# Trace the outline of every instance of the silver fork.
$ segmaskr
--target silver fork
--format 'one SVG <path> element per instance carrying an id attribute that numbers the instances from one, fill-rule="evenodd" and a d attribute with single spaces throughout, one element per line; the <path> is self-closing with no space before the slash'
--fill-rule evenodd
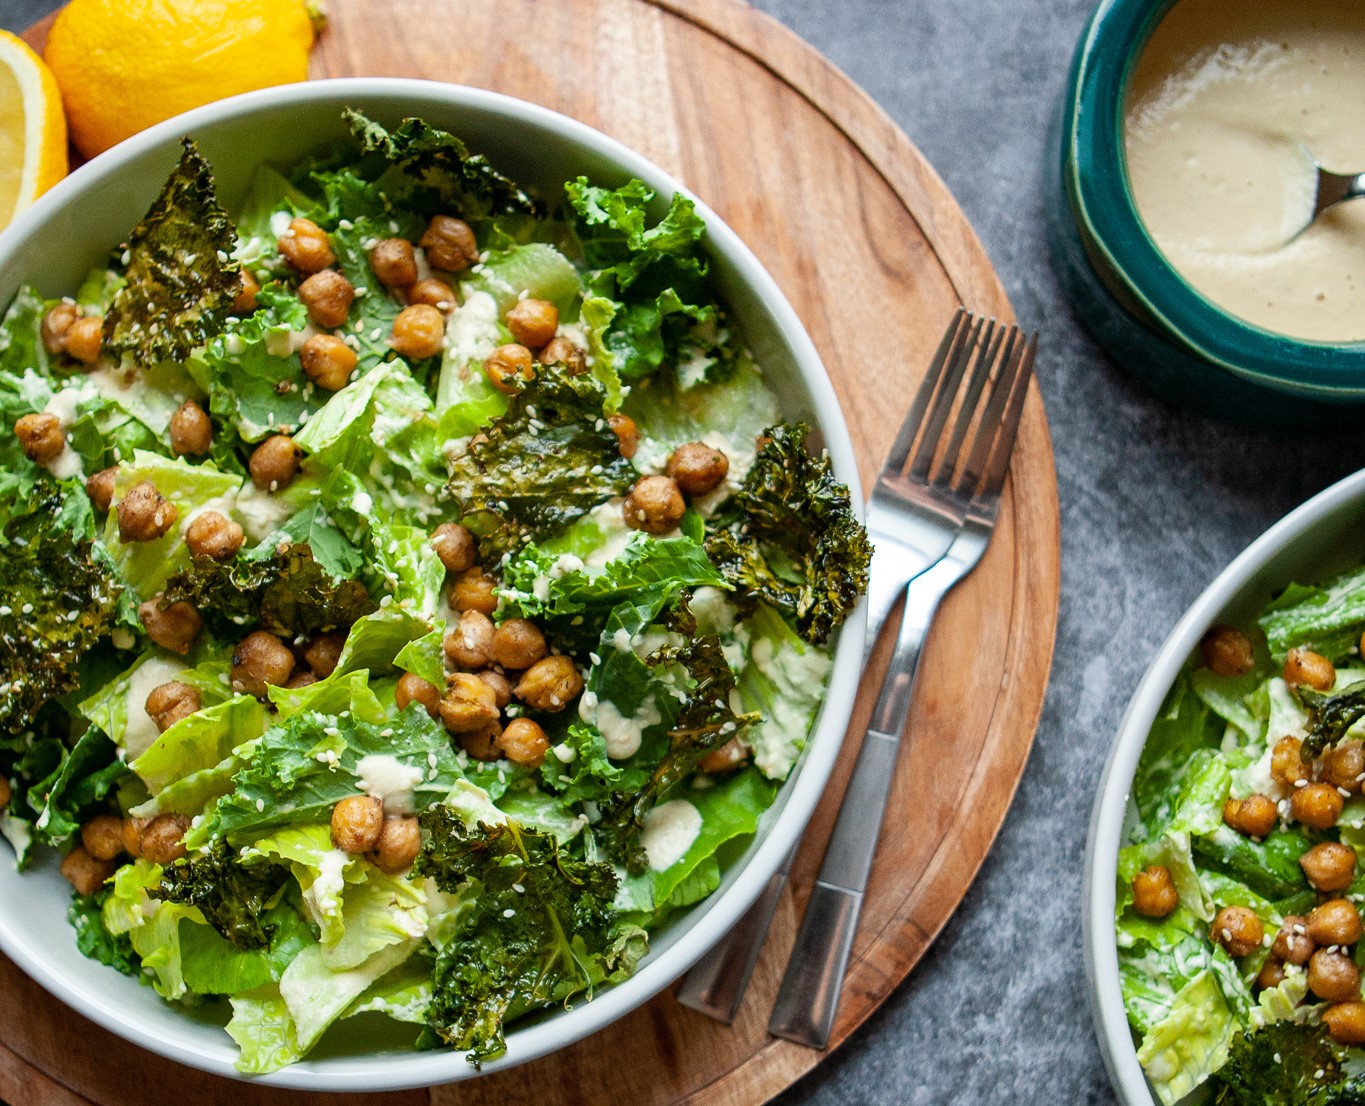
<path id="1" fill-rule="evenodd" d="M 955 488 L 971 496 L 962 529 L 943 558 L 909 582 L 896 648 L 882 683 L 873 713 L 796 940 L 769 1024 L 772 1034 L 818 1049 L 826 1048 L 837 1008 L 913 692 L 916 669 L 928 629 L 943 597 L 976 566 L 988 544 L 995 524 L 1036 352 L 1037 334 L 1027 339 L 1015 328 L 1009 328 L 999 373 L 974 443 Z"/>
<path id="2" fill-rule="evenodd" d="M 875 550 L 870 575 L 865 660 L 891 609 L 912 578 L 942 559 L 963 527 L 972 492 L 956 480 L 955 467 L 1003 342 L 1006 331 L 959 308 L 946 331 L 874 486 L 867 521 Z M 688 974 L 677 994 L 678 1001 L 727 1024 L 733 1022 L 788 876 L 793 849 L 757 900 L 717 948 Z M 991 415 L 991 402 L 1001 390 L 998 382 L 989 394 L 973 445 L 982 438 L 987 417 L 999 422 L 1000 410 Z M 956 405 L 957 416 L 948 428 Z"/>

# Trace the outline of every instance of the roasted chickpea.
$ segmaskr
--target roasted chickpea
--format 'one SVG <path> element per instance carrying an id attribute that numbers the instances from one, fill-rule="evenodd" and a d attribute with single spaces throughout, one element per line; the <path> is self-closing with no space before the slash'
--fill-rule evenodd
<path id="1" fill-rule="evenodd" d="M 444 638 L 444 654 L 453 665 L 469 669 L 475 669 L 487 666 L 492 662 L 492 643 L 495 632 L 492 622 L 487 615 L 479 611 L 469 610 L 462 613 L 459 625 Z"/>
<path id="2" fill-rule="evenodd" d="M 88 821 L 80 828 L 81 842 L 86 851 L 97 860 L 106 861 L 113 860 L 123 852 L 122 829 L 122 818 L 111 814 L 98 814 Z"/>
<path id="3" fill-rule="evenodd" d="M 1278 958 L 1274 956 L 1268 956 L 1264 962 L 1256 978 L 1255 982 L 1257 989 L 1267 989 L 1277 987 L 1284 981 L 1285 976 L 1284 963 Z"/>
<path id="4" fill-rule="evenodd" d="M 492 659 L 503 668 L 517 670 L 528 668 L 547 654 L 547 647 L 544 635 L 533 623 L 526 619 L 515 618 L 504 621 L 494 632 L 491 642 Z"/>
<path id="5" fill-rule="evenodd" d="M 216 511 L 204 510 L 194 517 L 185 532 L 185 542 L 193 556 L 204 556 L 220 562 L 230 560 L 240 549 L 244 541 L 244 532 L 239 524 Z"/>
<path id="6" fill-rule="evenodd" d="M 122 841 L 124 850 L 131 857 L 138 858 L 142 856 L 141 836 L 143 830 L 151 819 L 129 816 L 122 821 Z"/>
<path id="7" fill-rule="evenodd" d="M 150 862 L 166 866 L 187 855 L 182 839 L 190 827 L 190 820 L 186 815 L 177 813 L 163 813 L 152 818 L 142 829 L 140 840 L 142 856 Z"/>
<path id="8" fill-rule="evenodd" d="M 335 270 L 324 269 L 310 276 L 299 285 L 298 293 L 306 308 L 310 318 L 318 327 L 335 328 L 346 322 L 351 305 L 355 297 L 355 288 L 347 278 Z"/>
<path id="9" fill-rule="evenodd" d="M 241 271 L 240 278 L 241 286 L 234 298 L 233 305 L 233 314 L 240 316 L 249 315 L 257 309 L 257 297 L 261 287 L 254 275 L 244 267 Z"/>
<path id="10" fill-rule="evenodd" d="M 608 416 L 608 425 L 617 438 L 620 454 L 627 459 L 633 458 L 638 449 L 639 443 L 639 433 L 637 425 L 633 419 L 625 415 L 616 414 Z"/>
<path id="11" fill-rule="evenodd" d="M 302 452 L 288 435 L 278 434 L 267 438 L 254 449 L 249 459 L 248 467 L 254 486 L 263 491 L 276 491 L 285 487 L 292 481 L 299 471 Z"/>
<path id="12" fill-rule="evenodd" d="M 1250 909 L 1240 906 L 1228 906 L 1219 911 L 1214 920 L 1211 930 L 1212 939 L 1223 947 L 1234 957 L 1246 956 L 1260 948 L 1264 937 L 1264 927 L 1259 917 Z"/>
<path id="13" fill-rule="evenodd" d="M 670 456 L 666 464 L 666 473 L 686 496 L 703 496 L 712 491 L 724 481 L 729 472 L 729 462 L 724 453 L 701 442 L 693 441 L 678 447 Z"/>
<path id="14" fill-rule="evenodd" d="M 1283 677 L 1291 687 L 1304 685 L 1323 692 L 1331 690 L 1336 680 L 1336 672 L 1334 667 L 1326 657 L 1305 648 L 1299 647 L 1289 650 L 1284 664 Z"/>
<path id="15" fill-rule="evenodd" d="M 1230 827 L 1245 835 L 1253 837 L 1263 837 L 1274 829 L 1279 820 L 1278 807 L 1274 800 L 1262 794 L 1254 794 L 1242 800 L 1230 798 L 1225 802 L 1223 810 L 1223 820 Z"/>
<path id="16" fill-rule="evenodd" d="M 45 349 L 51 354 L 55 355 L 64 351 L 66 335 L 80 314 L 76 305 L 64 301 L 58 303 L 44 315 L 40 328 L 41 338 Z"/>
<path id="17" fill-rule="evenodd" d="M 460 612 L 475 611 L 491 615 L 497 606 L 494 580 L 475 567 L 458 574 L 450 590 L 449 603 L 453 609 Z"/>
<path id="18" fill-rule="evenodd" d="M 179 681 L 168 681 L 152 689 L 145 701 L 145 710 L 157 727 L 162 733 L 178 722 L 200 710 L 202 706 L 201 694 L 197 688 Z"/>
<path id="19" fill-rule="evenodd" d="M 1295 789 L 1290 798 L 1290 812 L 1293 819 L 1302 824 L 1318 830 L 1327 829 L 1334 825 L 1343 808 L 1344 800 L 1340 793 L 1329 784 L 1321 782 L 1311 782 Z"/>
<path id="20" fill-rule="evenodd" d="M 94 895 L 114 873 L 116 866 L 111 860 L 100 860 L 94 857 L 82 846 L 78 845 L 62 859 L 60 866 L 61 873 L 68 881 L 79 895 Z"/>
<path id="21" fill-rule="evenodd" d="M 437 278 L 427 278 L 418 281 L 407 289 L 406 296 L 408 304 L 425 304 L 435 307 L 443 313 L 448 313 L 460 303 L 458 295 L 450 284 Z"/>
<path id="22" fill-rule="evenodd" d="M 8 779 L 0 774 L 0 811 L 7 809 L 12 799 L 12 787 Z"/>
<path id="23" fill-rule="evenodd" d="M 484 371 L 491 385 L 503 394 L 515 394 L 521 388 L 521 382 L 531 380 L 534 374 L 533 355 L 524 345 L 513 343 L 496 347 L 484 361 Z"/>
<path id="24" fill-rule="evenodd" d="M 275 635 L 262 629 L 251 633 L 237 645 L 232 654 L 232 665 L 229 674 L 232 690 L 265 699 L 268 685 L 280 686 L 286 683 L 293 672 L 295 661 L 292 651 Z"/>
<path id="25" fill-rule="evenodd" d="M 1316 943 L 1307 931 L 1307 917 L 1290 915 L 1285 917 L 1272 945 L 1272 953 L 1283 961 L 1300 966 L 1307 963 L 1316 948 Z"/>
<path id="26" fill-rule="evenodd" d="M 97 512 L 104 513 L 109 510 L 112 502 L 118 470 L 117 466 L 111 466 L 96 473 L 86 480 L 85 488 L 94 508 Z"/>
<path id="27" fill-rule="evenodd" d="M 418 269 L 412 244 L 405 239 L 396 237 L 378 240 L 370 251 L 369 260 L 376 277 L 387 287 L 401 289 L 409 287 L 418 280 Z"/>
<path id="28" fill-rule="evenodd" d="M 1350 956 L 1343 953 L 1320 948 L 1311 957 L 1308 967 L 1308 985 L 1315 995 L 1327 1001 L 1354 1001 L 1360 999 L 1360 972 Z"/>
<path id="29" fill-rule="evenodd" d="M 314 675 L 319 679 L 326 679 L 335 671 L 345 645 L 347 634 L 342 631 L 332 631 L 315 635 L 302 649 L 302 656 Z"/>
<path id="30" fill-rule="evenodd" d="M 23 415 L 14 423 L 14 432 L 26 456 L 36 464 L 47 465 L 56 460 L 66 448 L 66 440 L 60 420 L 56 415 L 44 412 Z"/>
<path id="31" fill-rule="evenodd" d="M 1299 861 L 1309 883 L 1318 891 L 1331 892 L 1344 890 L 1353 882 L 1356 863 L 1355 853 L 1350 847 L 1336 842 L 1322 842 L 1305 852 Z"/>
<path id="32" fill-rule="evenodd" d="M 467 527 L 460 524 L 447 522 L 438 526 L 431 539 L 431 543 L 447 571 L 459 573 L 472 567 L 476 559 L 476 544 L 472 534 Z"/>
<path id="33" fill-rule="evenodd" d="M 514 689 L 516 696 L 534 709 L 550 712 L 561 710 L 577 697 L 583 688 L 583 680 L 572 660 L 565 655 L 552 655 L 536 662 L 522 676 Z"/>
<path id="34" fill-rule="evenodd" d="M 422 360 L 438 355 L 442 350 L 445 330 L 444 318 L 438 308 L 425 304 L 414 304 L 404 308 L 394 320 L 388 345 L 403 357 L 412 360 Z"/>
<path id="35" fill-rule="evenodd" d="M 1365 747 L 1359 739 L 1352 738 L 1342 742 L 1323 755 L 1323 780 L 1335 787 L 1353 793 L 1359 792 L 1365 775 Z"/>
<path id="36" fill-rule="evenodd" d="M 299 351 L 301 367 L 306 375 L 318 386 L 328 391 L 337 391 L 346 386 L 358 362 L 358 355 L 344 340 L 332 334 L 318 333 L 306 339 Z"/>
<path id="37" fill-rule="evenodd" d="M 373 851 L 379 842 L 384 822 L 382 802 L 368 795 L 354 795 L 342 799 L 334 806 L 331 816 L 331 838 L 334 846 L 349 854 L 361 854 Z"/>
<path id="38" fill-rule="evenodd" d="M 501 709 L 506 707 L 512 699 L 513 691 L 511 681 L 502 673 L 493 669 L 485 669 L 475 674 L 493 689 L 497 705 Z"/>
<path id="39" fill-rule="evenodd" d="M 1133 906 L 1136 911 L 1146 917 L 1160 918 L 1169 915 L 1179 904 L 1178 894 L 1169 869 L 1163 865 L 1153 865 L 1136 874 L 1132 881 Z"/>
<path id="40" fill-rule="evenodd" d="M 177 456 L 200 456 L 209 452 L 212 446 L 213 438 L 212 424 L 208 415 L 195 400 L 186 400 L 172 416 L 169 428 L 172 451 Z"/>
<path id="41" fill-rule="evenodd" d="M 727 742 L 705 754 L 698 762 L 699 771 L 712 775 L 723 775 L 734 771 L 747 762 L 752 752 L 748 745 L 739 737 L 734 737 Z"/>
<path id="42" fill-rule="evenodd" d="M 1292 735 L 1280 738 L 1273 747 L 1271 769 L 1271 776 L 1284 786 L 1291 787 L 1301 780 L 1306 781 L 1309 777 L 1309 772 L 1301 757 L 1302 740 Z"/>
<path id="43" fill-rule="evenodd" d="M 1249 638 L 1241 630 L 1225 625 L 1215 625 L 1205 635 L 1201 642 L 1201 652 L 1204 663 L 1216 676 L 1229 677 L 1244 675 L 1252 670 L 1255 664 L 1253 647 Z"/>
<path id="44" fill-rule="evenodd" d="M 313 274 L 334 264 L 336 257 L 327 234 L 314 222 L 306 218 L 298 217 L 293 219 L 287 229 L 277 242 L 278 250 L 297 271 L 307 274 Z"/>
<path id="45" fill-rule="evenodd" d="M 164 497 L 151 481 L 142 481 L 129 489 L 117 505 L 118 528 L 120 540 L 124 542 L 145 542 L 159 539 L 169 532 L 177 518 L 178 511 L 175 505 Z"/>
<path id="46" fill-rule="evenodd" d="M 498 740 L 499 747 L 506 758 L 516 764 L 528 767 L 539 767 L 544 761 L 550 746 L 544 730 L 539 724 L 529 718 L 515 718 L 507 724 Z"/>
<path id="47" fill-rule="evenodd" d="M 428 261 L 434 268 L 450 272 L 459 272 L 474 264 L 478 259 L 479 253 L 475 235 L 467 223 L 460 219 L 438 214 L 431 219 L 418 244 L 425 251 Z"/>
<path id="48" fill-rule="evenodd" d="M 457 744 L 468 756 L 478 761 L 491 762 L 502 759 L 502 752 L 498 742 L 501 732 L 501 725 L 496 722 L 481 730 L 456 735 Z"/>
<path id="49" fill-rule="evenodd" d="M 570 375 L 579 376 L 588 369 L 584 350 L 571 340 L 563 336 L 555 336 L 539 351 L 538 360 L 545 365 L 563 365 Z"/>
<path id="50" fill-rule="evenodd" d="M 1357 907 L 1348 899 L 1339 897 L 1320 904 L 1311 911 L 1306 922 L 1307 933 L 1318 945 L 1350 945 L 1356 943 L 1365 931 Z"/>
<path id="51" fill-rule="evenodd" d="M 385 818 L 374 850 L 371 857 L 373 863 L 382 871 L 388 874 L 398 874 L 410 868 L 417 857 L 421 844 L 421 835 L 418 821 L 415 817 L 403 815 Z"/>
<path id="52" fill-rule="evenodd" d="M 460 734 L 475 733 L 485 730 L 498 720 L 499 713 L 493 690 L 476 676 L 466 673 L 456 673 L 448 679 L 446 692 L 439 704 L 439 713 L 444 724 L 451 733 Z"/>
<path id="53" fill-rule="evenodd" d="M 649 475 L 638 480 L 623 503 L 623 515 L 625 523 L 631 528 L 655 535 L 666 533 L 676 528 L 685 511 L 685 504 L 678 486 L 669 476 Z"/>
<path id="54" fill-rule="evenodd" d="M 557 307 L 549 301 L 528 297 L 517 302 L 507 313 L 505 321 L 508 328 L 518 343 L 534 351 L 546 346 L 554 337 L 559 324 L 559 313 Z"/>
<path id="55" fill-rule="evenodd" d="M 102 316 L 85 316 L 75 320 L 65 334 L 64 343 L 64 350 L 67 354 L 83 364 L 94 364 L 101 359 L 104 321 Z"/>
<path id="56" fill-rule="evenodd" d="M 413 702 L 419 703 L 433 719 L 438 717 L 441 692 L 437 686 L 411 672 L 406 672 L 399 678 L 395 692 L 395 701 L 400 711 L 405 710 Z"/>
<path id="57" fill-rule="evenodd" d="M 142 603 L 139 608 L 139 617 L 151 641 L 160 646 L 183 655 L 187 654 L 202 628 L 202 620 L 196 608 L 187 601 L 181 600 L 162 608 L 161 603 L 163 598 L 159 595 Z"/>
<path id="58" fill-rule="evenodd" d="M 283 685 L 286 689 L 295 690 L 310 686 L 318 682 L 318 678 L 311 671 L 303 670 L 296 670 L 287 682 Z"/>
<path id="59" fill-rule="evenodd" d="M 1348 1001 L 1330 1006 L 1322 1015 L 1322 1023 L 1327 1026 L 1330 1035 L 1336 1042 L 1346 1045 L 1365 1045 L 1365 1003 L 1358 1001 Z"/>

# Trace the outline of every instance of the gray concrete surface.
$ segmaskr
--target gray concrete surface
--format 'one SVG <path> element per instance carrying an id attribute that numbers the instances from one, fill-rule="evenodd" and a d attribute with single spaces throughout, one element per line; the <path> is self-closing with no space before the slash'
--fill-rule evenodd
<path id="1" fill-rule="evenodd" d="M 912 137 L 956 194 L 999 270 L 1020 320 L 1044 331 L 1039 373 L 1053 433 L 1061 498 L 1064 563 L 1061 614 L 1052 682 L 1033 755 L 997 845 L 957 914 L 913 975 L 846 1046 L 778 1100 L 781 1106 L 936 1106 L 949 1103 L 1092 1106 L 1114 1102 L 1095 1044 L 1086 1000 L 1081 947 L 1081 863 L 1092 798 L 1104 757 L 1126 701 L 1163 637 L 1207 582 L 1259 532 L 1304 499 L 1359 466 L 1365 437 L 1301 434 L 1291 439 L 1227 428 L 1175 410 L 1144 392 L 1101 354 L 1070 316 L 1049 266 L 1042 217 L 1046 127 L 1091 0 L 759 0 L 757 5 L 807 39 L 866 89 Z M 53 0 L 0 0 L 0 27 L 20 29 L 54 6 Z"/>

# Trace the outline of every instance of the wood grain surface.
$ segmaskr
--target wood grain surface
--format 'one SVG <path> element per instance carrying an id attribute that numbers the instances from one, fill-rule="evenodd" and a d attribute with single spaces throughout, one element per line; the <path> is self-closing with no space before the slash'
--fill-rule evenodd
<path id="1" fill-rule="evenodd" d="M 868 487 L 955 305 L 1011 320 L 1011 307 L 978 241 L 950 194 L 908 139 L 872 101 L 822 57 L 770 18 L 732 0 L 328 0 L 331 21 L 313 53 L 312 77 L 371 75 L 422 77 L 489 88 L 546 105 L 602 129 L 674 173 L 715 208 L 752 248 L 793 303 L 825 361 L 858 450 L 864 485 Z M 1028 402 L 998 530 L 980 566 L 946 601 L 930 636 L 888 814 L 832 1042 L 840 1045 L 906 976 L 960 902 L 1002 823 L 1024 766 L 1044 699 L 1056 625 L 1060 570 L 1056 484 L 1046 419 L 1036 386 Z M 668 992 L 585 1041 L 542 1060 L 472 1081 L 365 1101 L 442 1106 L 750 1104 L 766 1101 L 820 1061 L 822 1054 L 767 1036 L 766 1022 L 796 926 L 858 746 L 851 738 L 810 829 L 738 1022 L 724 1028 L 678 1005 Z M 207 1076 L 134 1047 L 73 1013 L 0 956 L 0 1097 L 13 1106 L 119 1106 L 335 1102 L 336 1096 L 291 1093 Z M 861 734 L 872 703 L 864 691 L 849 733 Z M 48 21 L 26 36 L 41 49 Z"/>

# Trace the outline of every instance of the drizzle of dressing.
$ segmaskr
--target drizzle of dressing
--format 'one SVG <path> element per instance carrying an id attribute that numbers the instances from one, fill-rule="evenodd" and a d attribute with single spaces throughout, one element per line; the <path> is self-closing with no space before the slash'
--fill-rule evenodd
<path id="1" fill-rule="evenodd" d="M 389 754 L 379 754 L 362 757 L 357 764 L 357 773 L 362 790 L 383 804 L 387 814 L 402 814 L 411 813 L 413 806 L 412 790 L 423 780 L 423 771 L 417 767 L 405 765 Z"/>
<path id="2" fill-rule="evenodd" d="M 702 826 L 702 816 L 695 806 L 683 799 L 673 799 L 651 809 L 644 815 L 641 844 L 647 856 L 649 869 L 662 872 L 669 868 L 686 854 L 699 834 Z"/>

